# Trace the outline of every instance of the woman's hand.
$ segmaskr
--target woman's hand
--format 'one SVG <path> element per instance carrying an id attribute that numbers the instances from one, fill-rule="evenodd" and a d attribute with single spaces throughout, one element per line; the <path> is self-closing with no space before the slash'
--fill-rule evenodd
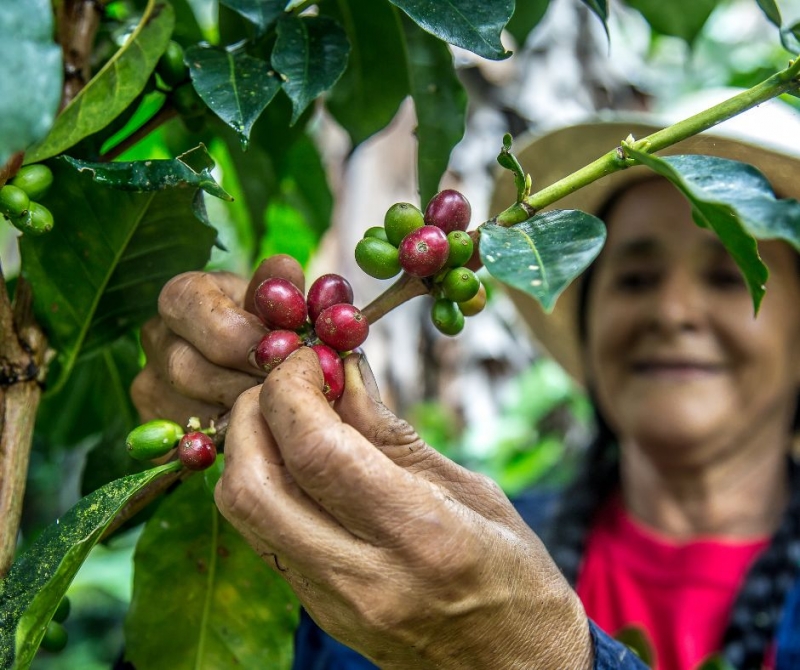
<path id="1" fill-rule="evenodd" d="M 267 331 L 254 312 L 252 300 L 255 288 L 266 278 L 278 276 L 289 279 L 303 291 L 304 283 L 303 271 L 297 261 L 286 255 L 277 255 L 262 262 L 250 282 L 231 273 L 188 272 L 177 276 L 165 285 L 159 297 L 159 316 L 149 321 L 142 329 L 142 345 L 148 361 L 132 385 L 131 395 L 143 421 L 166 417 L 184 426 L 189 418 L 196 415 L 205 424 L 229 410 L 242 392 L 260 383 L 264 375 L 248 363 L 248 352 Z"/>
<path id="2" fill-rule="evenodd" d="M 360 374 L 366 362 L 355 354 L 346 359 L 346 391 L 334 410 L 322 396 L 322 375 L 313 352 L 302 348 L 271 373 L 261 387 L 244 392 L 233 408 L 226 441 L 226 468 L 215 493 L 219 508 L 257 550 L 290 584 L 319 626 L 385 668 L 544 668 L 578 670 L 591 667 L 592 654 L 588 625 L 580 603 L 538 540 L 493 481 L 455 465 L 424 444 L 409 425 L 397 419 L 378 401 L 371 374 Z"/>

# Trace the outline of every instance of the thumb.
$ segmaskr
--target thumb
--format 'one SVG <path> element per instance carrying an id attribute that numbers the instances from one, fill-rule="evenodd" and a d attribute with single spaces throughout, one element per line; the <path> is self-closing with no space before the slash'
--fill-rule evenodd
<path id="1" fill-rule="evenodd" d="M 251 313 L 255 313 L 254 295 L 257 287 L 267 279 L 278 277 L 288 280 L 303 293 L 305 281 L 302 267 L 297 260 L 287 254 L 278 254 L 262 261 L 255 271 L 250 281 L 245 294 L 244 303 L 245 310 Z"/>

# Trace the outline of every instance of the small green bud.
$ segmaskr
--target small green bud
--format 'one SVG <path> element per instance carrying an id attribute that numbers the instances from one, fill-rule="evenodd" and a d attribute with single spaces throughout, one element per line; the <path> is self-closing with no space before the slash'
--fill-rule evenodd
<path id="1" fill-rule="evenodd" d="M 369 275 L 378 279 L 388 279 L 400 273 L 399 254 L 397 248 L 391 244 L 375 237 L 365 237 L 358 242 L 355 248 L 355 259 L 360 268 Z"/>
<path id="2" fill-rule="evenodd" d="M 137 460 L 145 461 L 160 457 L 176 447 L 184 432 L 181 426 L 171 421 L 162 419 L 150 421 L 135 428 L 128 434 L 126 441 L 126 447 L 131 457 Z"/>
<path id="3" fill-rule="evenodd" d="M 474 244 L 472 239 L 467 232 L 459 230 L 449 232 L 447 237 L 450 250 L 447 262 L 447 267 L 459 267 L 465 265 L 472 256 L 474 248 Z"/>
<path id="4" fill-rule="evenodd" d="M 30 199 L 37 200 L 44 195 L 52 184 L 53 180 L 53 175 L 51 170 L 45 165 L 41 164 L 25 165 L 20 169 L 10 183 L 25 191 Z"/>
<path id="5" fill-rule="evenodd" d="M 464 316 L 455 303 L 450 300 L 443 298 L 434 301 L 431 311 L 431 318 L 434 325 L 439 331 L 446 335 L 455 336 L 463 330 L 465 322 Z"/>

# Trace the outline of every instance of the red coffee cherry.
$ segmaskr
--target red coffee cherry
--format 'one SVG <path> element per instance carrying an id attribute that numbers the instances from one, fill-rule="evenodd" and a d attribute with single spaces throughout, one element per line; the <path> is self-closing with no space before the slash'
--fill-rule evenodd
<path id="1" fill-rule="evenodd" d="M 469 225 L 471 217 L 471 208 L 470 204 L 464 195 L 454 189 L 447 189 L 438 193 L 429 201 L 424 214 L 425 224 L 439 227 L 446 233 L 456 230 L 465 231 Z"/>
<path id="2" fill-rule="evenodd" d="M 320 363 L 323 375 L 323 393 L 328 401 L 333 401 L 339 398 L 343 394 L 345 384 L 344 369 L 343 363 L 337 352 L 330 347 L 324 344 L 318 344 L 310 347 L 316 354 Z"/>
<path id="3" fill-rule="evenodd" d="M 399 259 L 402 269 L 409 274 L 416 277 L 428 277 L 434 275 L 446 264 L 450 249 L 446 234 L 442 229 L 431 225 L 426 225 L 411 231 L 401 242 L 399 248 Z"/>
<path id="4" fill-rule="evenodd" d="M 257 287 L 254 298 L 255 308 L 257 313 L 268 327 L 275 329 L 297 330 L 305 324 L 307 316 L 306 301 L 301 291 L 288 280 L 275 277 L 266 280 Z"/>
<path id="5" fill-rule="evenodd" d="M 182 437 L 178 444 L 178 456 L 182 464 L 189 470 L 203 470 L 208 468 L 214 464 L 217 454 L 215 445 L 212 439 L 204 433 L 197 431 L 188 433 Z"/>
<path id="6" fill-rule="evenodd" d="M 315 323 L 320 313 L 328 307 L 342 303 L 352 304 L 354 296 L 352 286 L 345 278 L 338 274 L 326 274 L 316 279 L 308 290 L 306 299 L 310 323 Z"/>
<path id="7" fill-rule="evenodd" d="M 281 329 L 272 331 L 266 334 L 253 349 L 251 363 L 269 373 L 292 353 L 303 345 L 303 341 L 299 334 L 294 331 Z"/>
<path id="8" fill-rule="evenodd" d="M 315 331 L 320 340 L 337 351 L 349 351 L 359 346 L 366 340 L 369 330 L 369 325 L 366 318 L 359 309 L 350 304 L 342 303 L 327 308 L 319 315 L 314 324 Z"/>

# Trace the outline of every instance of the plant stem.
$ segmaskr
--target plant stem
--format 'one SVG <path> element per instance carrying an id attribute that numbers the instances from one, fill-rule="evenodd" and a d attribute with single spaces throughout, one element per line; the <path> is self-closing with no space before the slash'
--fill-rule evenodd
<path id="1" fill-rule="evenodd" d="M 786 68 L 753 87 L 719 104 L 634 142 L 632 147 L 648 153 L 654 153 L 708 129 L 777 96 L 800 86 L 800 58 L 797 58 Z M 488 222 L 508 227 L 526 220 L 538 211 L 603 177 L 636 164 L 634 160 L 626 156 L 623 148 L 618 146 L 584 167 L 507 208 Z"/>
<path id="2" fill-rule="evenodd" d="M 64 81 L 61 104 L 62 109 L 70 103 L 91 78 L 91 54 L 95 37 L 103 11 L 103 4 L 95 0 L 64 0 L 58 7 L 58 41 L 62 48 L 64 60 Z"/>
<path id="3" fill-rule="evenodd" d="M 159 111 L 140 127 L 134 131 L 127 137 L 98 158 L 100 162 L 108 162 L 112 161 L 144 138 L 163 124 L 173 118 L 178 114 L 173 106 L 167 102 Z"/>
<path id="4" fill-rule="evenodd" d="M 415 297 L 427 294 L 430 290 L 422 280 L 403 273 L 399 279 L 383 293 L 361 310 L 369 324 L 373 324 L 394 308 Z"/>

